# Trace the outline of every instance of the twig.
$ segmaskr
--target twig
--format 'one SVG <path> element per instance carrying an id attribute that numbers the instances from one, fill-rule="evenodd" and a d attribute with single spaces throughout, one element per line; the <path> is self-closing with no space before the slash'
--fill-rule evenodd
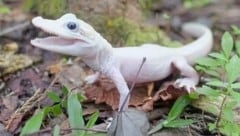
<path id="1" fill-rule="evenodd" d="M 29 98 L 22 106 L 23 107 L 18 108 L 13 114 L 8 121 L 8 123 L 5 128 L 10 131 L 12 123 L 14 123 L 14 120 L 24 115 L 32 109 L 41 101 L 45 98 L 46 98 L 47 94 L 47 91 L 39 89 L 34 93 L 34 95 Z M 55 77 L 50 84 L 46 90 L 50 90 L 48 89 L 53 86 L 53 85 L 59 77 L 59 74 L 55 76 Z"/>
<path id="2" fill-rule="evenodd" d="M 96 129 L 83 127 L 81 128 L 74 128 L 62 129 L 59 131 L 65 131 L 69 132 L 67 131 L 77 130 L 81 130 L 94 132 L 99 133 L 107 133 L 107 131 L 106 130 Z M 46 128 L 48 129 L 43 129 L 36 132 L 35 132 L 28 134 L 29 136 L 34 135 L 36 135 L 44 133 L 49 133 L 54 130 L 51 128 Z"/>
<path id="3" fill-rule="evenodd" d="M 21 108 L 17 109 L 13 114 L 8 121 L 8 123 L 5 128 L 10 131 L 12 123 L 14 123 L 14 120 L 18 118 L 23 115 L 29 111 L 38 103 L 40 98 L 42 98 L 43 90 L 39 89 L 38 89 L 31 98 L 30 98 L 23 104 Z"/>
<path id="4" fill-rule="evenodd" d="M 29 25 L 30 25 L 30 21 L 26 21 L 26 22 L 19 24 L 15 26 L 9 27 L 11 28 L 7 28 L 3 30 L 0 32 L 0 36 L 2 36 L 14 31 L 16 31 Z"/>
<path id="5" fill-rule="evenodd" d="M 224 105 L 227 98 L 227 97 L 226 95 L 223 99 L 222 104 L 221 102 L 220 112 L 218 116 L 217 115 L 216 126 L 218 129 L 220 127 L 220 123 L 223 112 Z M 218 135 L 220 136 L 221 135 L 219 131 L 218 130 Z"/>
<path id="6" fill-rule="evenodd" d="M 88 128 L 82 127 L 84 128 L 74 128 L 62 129 L 62 131 L 68 131 L 75 130 L 79 130 L 90 131 L 100 133 L 107 133 L 107 130 L 96 129 L 92 128 Z"/>

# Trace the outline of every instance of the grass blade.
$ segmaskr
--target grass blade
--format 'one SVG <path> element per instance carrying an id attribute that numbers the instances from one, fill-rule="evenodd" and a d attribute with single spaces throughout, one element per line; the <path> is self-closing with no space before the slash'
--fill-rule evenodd
<path id="1" fill-rule="evenodd" d="M 84 127 L 84 123 L 82 111 L 82 107 L 78 99 L 78 98 L 77 94 L 70 94 L 68 98 L 68 102 L 67 111 L 69 116 L 69 120 L 71 128 L 82 128 Z M 75 136 L 79 136 L 83 134 L 83 131 L 79 130 L 73 130 L 73 135 Z"/>
<path id="2" fill-rule="evenodd" d="M 30 118 L 26 123 L 21 132 L 20 136 L 23 136 L 28 134 L 33 133 L 37 131 L 39 131 L 40 128 L 43 120 L 44 119 L 44 115 L 45 109 L 44 109 L 38 113 Z"/>
<path id="3" fill-rule="evenodd" d="M 180 116 L 180 115 L 183 111 L 185 107 L 189 104 L 190 104 L 191 101 L 189 97 L 187 96 L 182 96 L 178 98 L 171 109 L 168 115 L 168 116 L 167 120 L 170 121 L 174 120 L 175 119 Z"/>

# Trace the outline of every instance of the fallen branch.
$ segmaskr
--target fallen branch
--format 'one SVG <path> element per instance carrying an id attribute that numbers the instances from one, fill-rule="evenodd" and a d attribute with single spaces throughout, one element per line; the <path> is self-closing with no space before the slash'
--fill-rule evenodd
<path id="1" fill-rule="evenodd" d="M 9 119 L 5 128 L 6 129 L 10 132 L 14 132 L 16 128 L 14 128 L 18 126 L 12 124 L 16 124 L 14 123 L 19 122 L 19 119 L 23 118 L 25 114 L 30 112 L 28 111 L 30 111 L 40 103 L 38 102 L 40 102 L 45 99 L 47 95 L 47 91 L 48 91 L 50 87 L 52 87 L 54 83 L 58 80 L 59 76 L 60 75 L 56 75 L 55 77 L 50 84 L 46 90 L 39 89 L 37 90 L 36 91 L 33 96 L 28 99 L 22 106 L 23 107 L 18 108 L 14 114 L 13 112 L 13 114 L 10 119 Z M 14 126 L 13 128 L 11 127 Z"/>
<path id="2" fill-rule="evenodd" d="M 84 128 L 72 128 L 64 129 L 60 129 L 60 133 L 61 131 L 68 132 L 74 130 L 78 130 L 89 131 L 99 133 L 107 133 L 107 131 L 105 130 L 98 129 L 88 128 L 82 127 Z M 51 128 L 46 128 L 48 129 L 43 129 L 36 132 L 34 132 L 27 135 L 29 136 L 33 136 L 40 135 L 44 133 L 50 133 L 54 130 Z"/>
<path id="3" fill-rule="evenodd" d="M 30 21 L 26 21 L 26 22 L 13 26 L 9 28 L 3 29 L 5 30 L 0 31 L 0 36 L 3 36 L 7 34 L 18 30 L 26 27 L 29 25 L 30 25 Z"/>

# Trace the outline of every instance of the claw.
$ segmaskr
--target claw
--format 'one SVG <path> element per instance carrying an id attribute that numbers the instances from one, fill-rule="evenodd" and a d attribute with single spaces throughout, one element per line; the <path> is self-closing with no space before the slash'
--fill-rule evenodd
<path id="1" fill-rule="evenodd" d="M 185 88 L 189 94 L 191 91 L 191 87 L 185 87 Z"/>
<path id="2" fill-rule="evenodd" d="M 188 78 L 181 78 L 183 79 L 179 79 L 175 81 L 174 85 L 179 88 L 183 88 L 189 93 L 193 91 L 191 90 L 196 90 L 196 86 L 195 88 L 196 83 L 190 79 Z"/>
<path id="3" fill-rule="evenodd" d="M 86 83 L 87 84 L 92 84 L 96 82 L 98 77 L 98 75 L 97 77 L 94 73 L 94 75 L 87 76 L 84 80 Z"/>

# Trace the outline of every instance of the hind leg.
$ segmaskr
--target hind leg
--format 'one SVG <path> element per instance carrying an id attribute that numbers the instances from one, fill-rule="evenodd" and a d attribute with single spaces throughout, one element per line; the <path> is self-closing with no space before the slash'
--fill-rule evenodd
<path id="1" fill-rule="evenodd" d="M 182 78 L 180 78 L 175 81 L 175 85 L 180 88 L 185 88 L 188 92 L 192 92 L 191 91 L 196 89 L 196 86 L 199 80 L 199 77 L 196 71 L 194 70 L 192 66 L 187 63 L 186 59 L 181 57 L 182 58 L 175 58 L 177 59 L 173 60 L 172 65 L 177 68 L 180 72 L 182 76 L 185 76 Z"/>

